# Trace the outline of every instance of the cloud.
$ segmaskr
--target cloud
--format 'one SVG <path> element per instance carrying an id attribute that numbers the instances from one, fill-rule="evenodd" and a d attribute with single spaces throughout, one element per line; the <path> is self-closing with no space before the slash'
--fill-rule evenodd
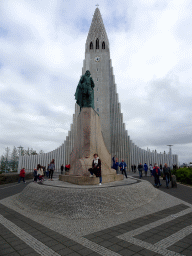
<path id="1" fill-rule="evenodd" d="M 25 1 L 1 0 L 0 16 L 0 106 L 2 110 L 0 114 L 1 141 L 0 155 L 7 146 L 17 146 L 32 147 L 38 151 L 42 148 L 46 153 L 62 144 L 68 132 L 74 111 L 74 92 L 82 72 L 85 44 L 95 7 L 95 1 L 79 1 L 75 0 L 65 1 Z M 169 143 L 174 144 L 173 152 L 178 154 L 181 162 L 188 162 L 192 160 L 190 154 L 192 142 L 191 98 L 192 94 L 191 79 L 192 68 L 191 61 L 192 48 L 190 29 L 192 21 L 191 14 L 192 4 L 188 1 L 149 0 L 113 1 L 104 0 L 100 5 L 100 9 L 109 39 L 111 56 L 115 77 L 125 123 L 132 141 L 140 147 L 154 149 L 163 152 Z"/>

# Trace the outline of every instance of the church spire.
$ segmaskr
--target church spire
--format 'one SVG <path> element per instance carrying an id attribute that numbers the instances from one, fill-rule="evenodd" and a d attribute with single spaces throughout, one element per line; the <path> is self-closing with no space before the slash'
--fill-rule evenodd
<path id="1" fill-rule="evenodd" d="M 91 49 L 91 48 L 93 44 L 93 49 L 101 49 L 106 47 L 108 50 L 109 46 L 109 43 L 106 31 L 104 25 L 103 20 L 99 9 L 98 6 L 95 10 L 92 21 L 89 31 L 86 43 L 87 49 Z M 99 45 L 98 47 L 98 43 L 99 41 Z"/>

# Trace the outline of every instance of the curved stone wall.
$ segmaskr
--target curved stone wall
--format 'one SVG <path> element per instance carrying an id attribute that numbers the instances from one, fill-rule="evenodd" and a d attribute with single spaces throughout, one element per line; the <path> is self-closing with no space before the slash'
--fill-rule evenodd
<path id="1" fill-rule="evenodd" d="M 159 191 L 153 187 L 148 181 L 142 181 L 142 182 L 130 185 L 107 187 L 87 186 L 77 186 L 77 188 L 71 187 L 67 187 L 65 188 L 40 185 L 32 183 L 27 186 L 21 193 L 14 197 L 14 203 L 20 208 L 30 211 L 33 209 L 34 214 L 58 218 L 71 219 L 89 219 L 108 218 L 114 215 L 122 214 L 126 212 L 131 211 L 156 199 L 158 195 Z"/>

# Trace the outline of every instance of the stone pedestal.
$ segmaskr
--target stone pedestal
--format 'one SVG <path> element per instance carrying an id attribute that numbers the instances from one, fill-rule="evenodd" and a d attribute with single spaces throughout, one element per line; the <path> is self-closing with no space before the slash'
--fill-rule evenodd
<path id="1" fill-rule="evenodd" d="M 66 181 L 77 184 L 97 184 L 99 179 L 97 178 L 92 178 L 96 181 L 88 179 L 90 175 L 88 169 L 92 167 L 93 155 L 95 153 L 97 153 L 101 161 L 101 171 L 104 183 L 123 179 L 123 175 L 116 175 L 116 171 L 113 169 L 111 169 L 111 156 L 106 147 L 103 139 L 99 115 L 91 108 L 82 108 L 82 109 L 77 119 L 77 134 L 75 138 L 75 142 L 73 150 L 70 156 L 70 163 L 71 167 L 68 175 L 60 175 L 60 180 Z M 77 181 L 79 178 L 79 182 Z"/>

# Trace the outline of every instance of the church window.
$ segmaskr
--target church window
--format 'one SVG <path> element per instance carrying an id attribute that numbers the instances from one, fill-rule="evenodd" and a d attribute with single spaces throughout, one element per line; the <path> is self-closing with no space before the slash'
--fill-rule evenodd
<path id="1" fill-rule="evenodd" d="M 98 92 L 98 87 L 97 90 Z"/>
<path id="2" fill-rule="evenodd" d="M 96 49 L 99 49 L 99 39 L 97 37 L 96 42 Z"/>
<path id="3" fill-rule="evenodd" d="M 98 97 L 97 100 L 98 102 Z"/>
<path id="4" fill-rule="evenodd" d="M 91 41 L 90 45 L 90 49 L 93 49 L 93 43 Z"/>
<path id="5" fill-rule="evenodd" d="M 98 72 L 98 67 L 97 70 Z"/>
<path id="6" fill-rule="evenodd" d="M 102 45 L 102 49 L 105 49 L 105 42 L 103 40 Z"/>
<path id="7" fill-rule="evenodd" d="M 99 112 L 99 108 L 97 108 L 97 112 Z"/>
<path id="8" fill-rule="evenodd" d="M 98 77 L 97 80 L 98 82 Z"/>

